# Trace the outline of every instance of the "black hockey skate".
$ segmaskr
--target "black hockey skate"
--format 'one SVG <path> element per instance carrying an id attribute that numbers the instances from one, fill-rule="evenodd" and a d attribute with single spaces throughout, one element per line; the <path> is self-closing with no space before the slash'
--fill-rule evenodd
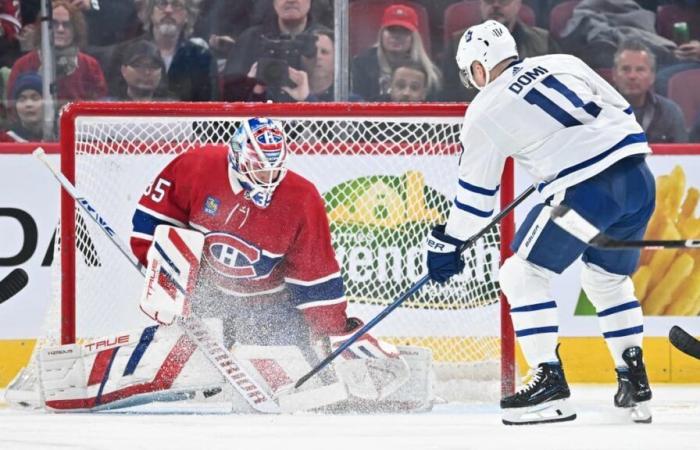
<path id="1" fill-rule="evenodd" d="M 503 411 L 502 422 L 507 425 L 517 425 L 558 422 L 574 420 L 577 415 L 568 402 L 570 393 L 561 363 L 540 363 L 528 383 L 513 395 L 503 398 L 500 404 Z"/>
<path id="2" fill-rule="evenodd" d="M 651 423 L 652 418 L 648 403 L 652 396 L 642 356 L 642 348 L 634 346 L 627 349 L 623 352 L 622 357 L 628 367 L 616 368 L 618 383 L 618 389 L 614 397 L 614 403 L 616 407 L 628 409 L 632 421 L 636 423 Z"/>

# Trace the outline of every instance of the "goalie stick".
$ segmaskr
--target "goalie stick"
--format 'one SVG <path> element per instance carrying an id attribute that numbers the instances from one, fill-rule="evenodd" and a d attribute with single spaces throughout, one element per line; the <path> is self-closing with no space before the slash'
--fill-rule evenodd
<path id="1" fill-rule="evenodd" d="M 245 370 L 238 360 L 226 350 L 222 344 L 212 337 L 202 319 L 190 314 L 187 318 L 178 317 L 178 323 L 185 331 L 188 337 L 194 341 L 197 346 L 227 380 L 254 410 L 265 413 L 280 413 L 281 409 L 268 394 Z M 127 247 L 116 234 L 105 219 L 95 208 L 62 173 L 56 171 L 47 159 L 43 149 L 39 146 L 32 154 L 44 163 L 65 190 L 102 230 L 108 238 L 138 271 L 145 277 L 145 268 L 129 251 Z"/>
<path id="2" fill-rule="evenodd" d="M 700 240 L 689 239 L 687 240 L 618 240 L 605 234 L 598 229 L 574 210 L 564 205 L 559 205 L 552 208 L 551 216 L 554 223 L 578 239 L 594 247 L 604 249 L 657 249 L 680 248 L 700 248 Z"/>
<path id="3" fill-rule="evenodd" d="M 697 359 L 700 359 L 700 341 L 675 324 L 669 332 L 669 340 L 674 347 L 686 354 Z"/>
<path id="4" fill-rule="evenodd" d="M 28 283 L 28 276 L 25 270 L 20 268 L 16 268 L 0 281 L 0 304 L 8 300 L 24 288 Z"/>
<path id="5" fill-rule="evenodd" d="M 406 300 L 419 290 L 430 280 L 429 275 L 424 275 L 403 294 L 373 318 L 369 321 L 310 371 L 299 379 L 294 385 L 294 388 L 298 388 L 302 385 L 309 379 L 324 368 L 355 342 Z M 458 249 L 460 254 L 470 247 L 493 227 L 536 190 L 535 185 L 529 187 L 497 214 L 487 225 L 461 245 Z"/>

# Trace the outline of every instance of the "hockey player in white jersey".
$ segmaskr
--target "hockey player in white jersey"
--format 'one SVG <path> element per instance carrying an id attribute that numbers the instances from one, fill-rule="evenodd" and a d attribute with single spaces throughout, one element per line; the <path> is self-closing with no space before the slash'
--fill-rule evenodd
<path id="1" fill-rule="evenodd" d="M 629 276 L 638 263 L 639 250 L 604 251 L 590 247 L 552 222 L 551 211 L 555 205 L 566 205 L 615 239 L 641 239 L 655 205 L 655 184 L 644 158 L 650 152 L 643 130 L 636 122 L 629 104 L 606 82 L 578 58 L 568 55 L 549 55 L 519 60 L 515 42 L 506 27 L 493 20 L 469 28 L 461 39 L 456 57 L 462 80 L 481 90 L 466 113 L 461 134 L 462 148 L 457 193 L 446 224 L 435 227 L 428 239 L 428 266 L 431 279 L 442 283 L 465 267 L 456 248 L 486 225 L 493 212 L 504 163 L 511 156 L 539 181 L 537 189 L 544 200 L 529 212 L 517 231 L 512 247 L 515 253 L 500 268 L 500 284 L 509 301 L 516 336 L 533 374 L 528 384 L 500 401 L 505 425 L 574 420 L 576 413 L 566 400 L 571 396 L 557 350 L 558 329 L 557 304 L 550 292 L 550 279 L 581 257 L 584 263 L 580 284 L 597 310 L 601 330 L 617 369 L 618 387 L 613 404 L 628 411 L 636 422 L 652 421 L 646 403 L 652 398 L 642 357 L 643 315 Z"/>

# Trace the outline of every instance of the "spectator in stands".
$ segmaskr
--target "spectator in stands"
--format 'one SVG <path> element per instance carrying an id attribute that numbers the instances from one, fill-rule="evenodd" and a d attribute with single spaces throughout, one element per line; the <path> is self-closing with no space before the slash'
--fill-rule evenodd
<path id="1" fill-rule="evenodd" d="M 427 79 L 427 74 L 422 66 L 416 63 L 408 62 L 397 67 L 393 72 L 389 92 L 389 100 L 393 102 L 422 102 L 426 101 L 428 92 Z"/>
<path id="2" fill-rule="evenodd" d="M 693 69 L 700 69 L 700 24 L 696 21 L 700 12 L 700 1 L 694 0 L 687 0 L 679 1 L 677 0 L 673 2 L 679 6 L 684 14 L 688 14 L 689 19 L 695 18 L 695 21 L 689 20 L 684 24 L 687 29 L 688 34 L 678 33 L 674 38 L 678 47 L 674 50 L 674 55 L 677 59 L 676 63 L 659 69 L 657 74 L 655 86 L 658 93 L 662 95 L 667 95 L 668 89 L 668 83 L 672 76 L 680 72 Z"/>
<path id="3" fill-rule="evenodd" d="M 165 78 L 165 65 L 155 44 L 146 40 L 138 40 L 129 45 L 124 54 L 124 60 L 120 70 L 122 79 L 117 91 L 113 93 L 114 99 L 128 101 L 152 101 L 172 98 L 168 93 L 164 82 Z"/>
<path id="4" fill-rule="evenodd" d="M 248 0 L 202 0 L 200 4 L 200 13 L 194 27 L 194 35 L 202 38 L 207 41 L 212 52 L 217 58 L 225 58 L 232 48 L 241 33 L 251 26 L 256 3 L 261 3 L 260 1 Z"/>
<path id="5" fill-rule="evenodd" d="M 442 87 L 442 77 L 439 69 L 431 60 L 424 47 L 418 28 L 418 15 L 412 7 L 401 4 L 395 4 L 390 6 L 384 11 L 379 32 L 377 45 L 360 54 L 353 60 L 351 73 L 353 90 L 366 100 L 375 101 L 382 99 L 388 94 L 392 73 L 396 67 L 409 61 L 419 64 L 423 67 L 427 75 L 429 97 L 435 98 Z"/>
<path id="6" fill-rule="evenodd" d="M 283 86 L 282 89 L 295 101 L 322 102 L 334 102 L 334 76 L 335 72 L 334 31 L 320 25 L 312 33 L 316 38 L 316 54 L 312 57 L 301 57 L 302 70 L 290 69 L 290 77 L 295 86 Z M 257 83 L 253 90 L 253 95 L 247 99 L 253 101 L 263 101 L 267 100 L 265 84 Z M 362 100 L 359 96 L 351 92 L 348 101 L 358 101 Z M 256 75 L 257 65 L 255 64 L 249 75 L 253 79 Z"/>
<path id="7" fill-rule="evenodd" d="M 274 0 L 273 5 L 275 14 L 262 24 L 250 28 L 241 34 L 228 56 L 224 72 L 224 89 L 223 98 L 230 101 L 247 100 L 260 95 L 259 86 L 265 85 L 265 97 L 274 101 L 295 101 L 295 97 L 282 87 L 296 89 L 304 82 L 298 78 L 304 76 L 296 73 L 303 70 L 301 56 L 312 57 L 316 54 L 315 37 L 313 33 L 318 26 L 310 14 L 311 0 Z"/>
<path id="8" fill-rule="evenodd" d="M 685 128 L 683 115 L 679 106 L 672 101 L 653 92 L 652 88 L 654 83 L 656 67 L 656 59 L 654 53 L 640 41 L 636 40 L 624 41 L 618 49 L 614 56 L 613 81 L 619 91 L 627 100 L 630 104 L 637 120 L 645 131 L 649 142 L 663 142 L 670 143 L 687 142 L 688 136 Z"/>
<path id="9" fill-rule="evenodd" d="M 561 51 L 559 46 L 546 29 L 528 26 L 519 19 L 519 15 L 522 5 L 522 0 L 480 0 L 480 9 L 482 20 L 496 20 L 507 27 L 515 40 L 520 57 L 524 58 L 557 53 Z M 442 68 L 445 75 L 445 88 L 442 99 L 449 101 L 465 101 L 473 99 L 478 91 L 472 88 L 464 89 L 459 78 L 459 70 L 455 61 L 456 52 L 460 39 L 468 27 L 454 33 L 445 54 L 442 64 Z"/>
<path id="10" fill-rule="evenodd" d="M 57 93 L 57 100 L 62 101 L 85 100 L 93 100 L 105 97 L 107 93 L 106 84 L 102 69 L 96 60 L 80 50 L 86 41 L 87 33 L 86 25 L 82 12 L 66 0 L 57 0 L 52 3 L 53 13 L 53 33 L 54 37 Z M 18 59 L 13 66 L 8 82 L 7 93 L 14 92 L 13 87 L 20 74 L 27 72 L 39 72 L 41 64 L 40 49 L 35 49 Z M 37 33 L 37 47 L 41 33 Z"/>
<path id="11" fill-rule="evenodd" d="M 673 50 L 676 46 L 673 42 L 657 34 L 655 26 L 655 14 L 642 8 L 639 4 L 632 0 L 581 0 L 574 9 L 571 17 L 562 32 L 560 41 L 566 52 L 574 54 L 579 57 L 592 67 L 611 67 L 614 62 L 614 55 L 621 42 L 628 40 L 639 40 L 647 46 L 655 55 L 658 62 L 663 66 L 674 60 Z"/>
<path id="12" fill-rule="evenodd" d="M 0 132 L 0 142 L 38 142 L 43 140 L 43 115 L 42 80 L 38 74 L 33 72 L 25 72 L 18 77 L 14 84 L 13 91 L 11 97 L 11 114 L 14 119 L 6 131 Z"/>
<path id="13" fill-rule="evenodd" d="M 16 6 L 14 0 L 0 0 L 0 68 L 7 67 L 11 67 L 19 56 L 20 50 L 18 36 L 21 28 L 21 24 Z"/>
<path id="14" fill-rule="evenodd" d="M 218 88 L 216 62 L 208 48 L 207 43 L 200 38 L 191 37 L 198 12 L 196 0 L 145 0 L 140 15 L 145 21 L 146 34 L 138 38 L 149 40 L 155 44 L 165 65 L 165 72 L 167 76 L 167 89 L 174 98 L 183 101 L 210 101 L 218 98 Z M 134 42 L 130 41 L 120 45 L 114 52 L 110 66 L 110 90 L 116 93 L 121 80 L 121 67 L 124 63 L 125 52 Z"/>
<path id="15" fill-rule="evenodd" d="M 135 0 L 70 0 L 71 4 L 82 11 L 85 17 L 89 31 L 87 42 L 89 48 L 111 46 L 134 38 L 141 33 Z"/>

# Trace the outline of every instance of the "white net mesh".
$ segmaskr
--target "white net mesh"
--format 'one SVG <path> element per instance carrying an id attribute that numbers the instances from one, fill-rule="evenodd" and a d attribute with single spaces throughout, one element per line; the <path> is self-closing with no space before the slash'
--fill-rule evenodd
<path id="1" fill-rule="evenodd" d="M 292 105 L 288 114 L 274 116 L 284 122 L 291 148 L 290 168 L 313 182 L 325 198 L 336 254 L 342 268 L 350 314 L 369 320 L 411 286 L 425 271 L 422 243 L 432 225 L 445 221 L 456 185 L 459 150 L 458 139 L 462 116 L 442 117 L 385 117 L 379 116 L 295 117 Z M 421 345 L 432 348 L 438 378 L 437 393 L 449 400 L 480 397 L 497 397 L 499 384 L 500 332 L 498 289 L 495 274 L 498 266 L 500 238 L 495 228 L 467 253 L 467 270 L 443 286 L 428 284 L 376 327 L 373 333 L 396 343 Z M 203 143 L 225 144 L 241 119 L 236 117 L 155 116 L 150 114 L 141 116 L 78 116 L 75 122 L 75 168 L 77 189 L 91 202 L 124 242 L 128 242 L 134 208 L 145 187 L 172 158 Z M 75 250 L 76 269 L 75 326 L 77 338 L 103 336 L 150 324 L 137 305 L 143 278 L 83 212 L 77 209 Z M 463 384 L 456 388 L 455 380 L 487 380 L 492 384 Z M 58 329 L 57 323 L 48 328 Z"/>

